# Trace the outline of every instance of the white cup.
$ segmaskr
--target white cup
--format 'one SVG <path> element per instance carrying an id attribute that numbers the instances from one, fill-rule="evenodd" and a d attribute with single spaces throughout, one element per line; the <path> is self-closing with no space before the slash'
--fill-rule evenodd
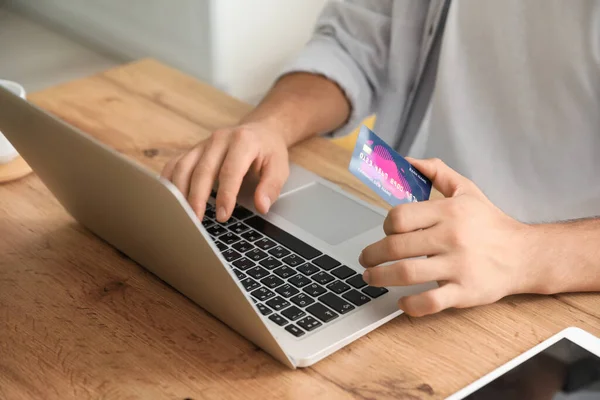
<path id="1" fill-rule="evenodd" d="M 4 136 L 0 133 L 0 165 L 8 163 L 15 159 L 18 155 L 16 150 Z M 24 88 L 20 85 L 14 82 L 0 79 L 0 86 L 8 90 L 24 99 L 26 98 L 26 92 Z"/>

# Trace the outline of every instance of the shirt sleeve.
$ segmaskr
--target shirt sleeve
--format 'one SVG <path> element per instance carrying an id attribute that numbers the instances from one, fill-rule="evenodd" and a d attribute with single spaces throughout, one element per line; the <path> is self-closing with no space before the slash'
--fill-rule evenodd
<path id="1" fill-rule="evenodd" d="M 333 136 L 343 136 L 354 130 L 363 119 L 373 113 L 375 100 L 385 85 L 391 36 L 391 25 L 393 0 L 348 0 L 328 2 L 318 19 L 313 36 L 307 45 L 294 61 L 284 68 L 281 75 L 293 72 L 307 72 L 321 75 L 335 82 L 343 91 L 351 105 L 351 114 L 345 124 L 329 134 Z"/>

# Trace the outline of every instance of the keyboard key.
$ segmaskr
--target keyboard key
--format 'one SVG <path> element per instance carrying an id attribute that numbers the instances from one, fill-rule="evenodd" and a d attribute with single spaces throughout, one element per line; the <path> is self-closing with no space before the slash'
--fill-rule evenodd
<path id="1" fill-rule="evenodd" d="M 303 291 L 308 294 L 314 297 L 317 297 L 321 295 L 326 292 L 326 289 L 325 289 L 321 286 L 315 283 L 313 283 L 309 285 L 305 287 L 304 287 Z"/>
<path id="2" fill-rule="evenodd" d="M 297 322 L 299 326 L 309 332 L 323 325 L 322 324 L 322 323 L 318 321 L 314 318 L 310 316 L 308 316 Z"/>
<path id="3" fill-rule="evenodd" d="M 286 298 L 288 298 L 300 292 L 299 291 L 299 290 L 289 284 L 286 284 L 277 288 L 275 291 L 282 296 Z"/>
<path id="4" fill-rule="evenodd" d="M 256 262 L 257 262 L 267 257 L 267 254 L 264 252 L 256 248 L 245 254 L 247 257 Z"/>
<path id="5" fill-rule="evenodd" d="M 210 198 L 211 196 L 214 199 L 216 199 L 217 195 L 217 192 L 215 190 L 211 190 Z"/>
<path id="6" fill-rule="evenodd" d="M 343 294 L 342 297 L 357 306 L 361 306 L 369 302 L 370 298 L 367 296 L 355 290 L 352 290 L 348 292 Z"/>
<path id="7" fill-rule="evenodd" d="M 310 263 L 306 263 L 297 268 L 298 271 L 307 276 L 309 276 L 319 271 L 319 268 Z"/>
<path id="8" fill-rule="evenodd" d="M 224 222 L 220 222 L 215 219 L 215 224 L 217 224 L 221 226 L 226 227 L 231 224 L 233 224 L 238 221 L 234 218 L 231 218 L 227 220 Z"/>
<path id="9" fill-rule="evenodd" d="M 253 212 L 249 210 L 242 206 L 239 205 L 235 207 L 233 212 L 232 215 L 236 218 L 240 220 L 244 219 L 254 214 L 253 213 Z"/>
<path id="10" fill-rule="evenodd" d="M 241 253 L 245 253 L 249 251 L 254 248 L 254 246 L 248 242 L 244 240 L 242 240 L 230 246 Z"/>
<path id="11" fill-rule="evenodd" d="M 322 255 L 322 256 L 312 261 L 314 264 L 328 271 L 340 265 L 341 263 L 327 255 Z"/>
<path id="12" fill-rule="evenodd" d="M 233 263 L 234 266 L 242 270 L 245 270 L 254 266 L 256 264 L 249 259 L 245 257 L 243 258 L 239 259 L 234 262 Z"/>
<path id="13" fill-rule="evenodd" d="M 215 241 L 217 247 L 221 252 L 225 251 L 228 247 L 228 246 L 221 242 L 217 240 L 218 241 Z"/>
<path id="14" fill-rule="evenodd" d="M 268 318 L 274 322 L 278 325 L 280 326 L 284 326 L 288 321 L 284 318 L 277 314 L 274 314 Z"/>
<path id="15" fill-rule="evenodd" d="M 294 254 L 292 254 L 282 259 L 284 260 L 281 260 L 288 265 L 292 267 L 295 267 L 304 263 L 304 260 L 300 257 Z"/>
<path id="16" fill-rule="evenodd" d="M 226 234 L 219 236 L 219 239 L 223 242 L 228 245 L 231 245 L 236 242 L 240 240 L 240 238 L 236 235 L 230 232 L 227 232 Z"/>
<path id="17" fill-rule="evenodd" d="M 202 220 L 202 225 L 206 228 L 207 228 L 213 225 L 214 223 L 215 222 L 211 219 L 205 216 L 204 216 Z"/>
<path id="18" fill-rule="evenodd" d="M 240 222 L 236 218 L 232 216 L 231 218 L 224 223 L 223 224 L 228 227 L 230 227 Z"/>
<path id="19" fill-rule="evenodd" d="M 276 276 L 272 275 L 262 278 L 261 283 L 262 283 L 266 286 L 272 289 L 273 289 L 285 283 L 283 280 Z"/>
<path id="20" fill-rule="evenodd" d="M 236 260 L 241 257 L 241 254 L 232 249 L 228 249 L 222 252 L 222 253 L 227 262 L 231 262 L 230 263 Z"/>
<path id="21" fill-rule="evenodd" d="M 334 281 L 336 282 L 331 283 L 326 287 L 330 289 L 330 290 L 337 294 L 340 294 L 345 292 L 350 289 L 350 286 L 343 282 L 338 280 Z"/>
<path id="22" fill-rule="evenodd" d="M 278 311 L 290 306 L 290 303 L 286 300 L 279 296 L 267 301 L 266 304 L 270 307 L 276 311 Z"/>
<path id="23" fill-rule="evenodd" d="M 356 274 L 356 272 L 348 266 L 342 265 L 331 272 L 333 275 L 340 279 L 345 279 L 355 274 Z"/>
<path id="24" fill-rule="evenodd" d="M 306 259 L 312 259 L 322 254 L 322 253 L 311 246 L 305 243 L 294 236 L 288 233 L 260 217 L 256 215 L 244 221 L 246 224 L 293 251 Z"/>
<path id="25" fill-rule="evenodd" d="M 289 279 L 288 282 L 299 288 L 303 287 L 311 283 L 311 280 L 304 276 L 300 275 L 296 275 Z"/>
<path id="26" fill-rule="evenodd" d="M 333 281 L 335 278 L 331 275 L 325 272 L 322 271 L 312 276 L 312 279 L 316 281 L 316 282 L 324 285 L 328 283 Z"/>
<path id="27" fill-rule="evenodd" d="M 254 242 L 254 241 L 258 240 L 263 237 L 262 235 L 257 232 L 253 230 L 251 230 L 241 234 L 242 238 L 250 242 Z"/>
<path id="28" fill-rule="evenodd" d="M 233 270 L 238 279 L 238 280 L 242 280 L 246 278 L 246 275 L 242 272 L 239 270 L 234 268 Z"/>
<path id="29" fill-rule="evenodd" d="M 286 332 L 287 331 L 296 337 L 299 337 L 305 334 L 306 333 L 299 328 L 292 324 L 289 325 L 285 327 Z"/>
<path id="30" fill-rule="evenodd" d="M 271 256 L 268 257 L 260 261 L 259 264 L 266 268 L 270 269 L 271 270 L 277 267 L 282 265 L 282 262 L 278 260 Z"/>
<path id="31" fill-rule="evenodd" d="M 291 301 L 295 304 L 300 307 L 305 307 L 311 304 L 315 303 L 315 300 L 309 296 L 303 293 L 301 293 L 291 298 Z"/>
<path id="32" fill-rule="evenodd" d="M 251 291 L 251 295 L 255 297 L 256 299 L 260 301 L 264 301 L 269 299 L 276 295 L 275 294 L 275 293 L 268 289 L 264 287 L 260 287 L 252 292 Z"/>
<path id="33" fill-rule="evenodd" d="M 338 314 L 331 310 L 326 307 L 320 303 L 316 303 L 306 308 L 308 312 L 320 320 L 326 323 L 338 317 Z"/>
<path id="34" fill-rule="evenodd" d="M 238 235 L 250 229 L 244 224 L 238 221 L 238 222 L 233 223 L 228 225 L 227 228 Z"/>
<path id="35" fill-rule="evenodd" d="M 271 240 L 266 238 L 262 238 L 255 243 L 256 246 L 263 250 L 268 250 L 276 246 L 277 246 L 277 244 Z"/>
<path id="36" fill-rule="evenodd" d="M 319 296 L 319 300 L 330 308 L 339 313 L 344 314 L 355 309 L 355 307 L 346 301 L 340 298 L 332 293 L 327 293 L 320 297 Z"/>
<path id="37" fill-rule="evenodd" d="M 216 213 L 213 206 L 207 205 L 207 209 L 205 210 L 204 217 L 207 217 L 211 219 L 215 219 L 216 217 Z"/>
<path id="38" fill-rule="evenodd" d="M 265 269 L 261 267 L 257 266 L 255 267 L 250 269 L 246 271 L 247 274 L 253 278 L 257 280 L 259 280 L 269 275 L 269 272 Z"/>
<path id="39" fill-rule="evenodd" d="M 362 292 L 367 294 L 368 295 L 373 298 L 377 298 L 389 291 L 386 288 L 382 287 L 375 287 L 369 286 L 363 289 L 362 288 Z"/>
<path id="40" fill-rule="evenodd" d="M 226 228 L 220 225 L 216 224 L 207 229 L 207 231 L 211 236 L 216 237 L 222 235 L 227 232 Z"/>
<path id="41" fill-rule="evenodd" d="M 283 311 L 280 313 L 291 321 L 294 321 L 299 318 L 300 318 L 307 314 L 302 310 L 295 306 L 290 306 L 292 307 L 287 308 Z"/>
<path id="42" fill-rule="evenodd" d="M 362 275 L 357 275 L 345 281 L 349 284 L 355 288 L 359 289 L 367 285 L 364 281 L 362 277 Z"/>
<path id="43" fill-rule="evenodd" d="M 241 282 L 246 291 L 251 291 L 261 286 L 260 285 L 260 284 L 252 279 L 250 278 L 248 278 L 241 281 Z"/>
<path id="44" fill-rule="evenodd" d="M 273 311 L 264 305 L 259 303 L 258 305 L 257 303 L 257 308 L 258 308 L 262 315 L 267 316 L 273 312 Z"/>
<path id="45" fill-rule="evenodd" d="M 282 278 L 285 279 L 294 275 L 298 273 L 293 269 L 289 267 L 284 265 L 274 270 L 273 273 L 276 274 Z"/>
<path id="46" fill-rule="evenodd" d="M 275 257 L 280 259 L 290 254 L 290 251 L 286 249 L 281 246 L 277 246 L 269 250 L 269 255 L 270 254 Z"/>

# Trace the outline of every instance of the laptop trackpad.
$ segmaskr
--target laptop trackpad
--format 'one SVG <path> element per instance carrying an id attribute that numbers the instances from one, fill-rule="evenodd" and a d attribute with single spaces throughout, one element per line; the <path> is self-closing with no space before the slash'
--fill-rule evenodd
<path id="1" fill-rule="evenodd" d="M 315 182 L 307 186 L 284 195 L 274 204 L 270 211 L 280 216 L 327 243 L 331 245 L 337 245 L 376 227 L 383 225 L 384 217 L 365 207 L 351 199 L 319 183 Z"/>

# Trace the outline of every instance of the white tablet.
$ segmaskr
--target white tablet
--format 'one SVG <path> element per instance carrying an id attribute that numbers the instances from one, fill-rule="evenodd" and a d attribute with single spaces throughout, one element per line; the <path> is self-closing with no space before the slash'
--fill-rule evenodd
<path id="1" fill-rule="evenodd" d="M 448 398 L 447 400 L 510 399 L 579 400 L 600 399 L 600 339 L 581 329 L 571 327 L 560 332 L 481 378 Z"/>

